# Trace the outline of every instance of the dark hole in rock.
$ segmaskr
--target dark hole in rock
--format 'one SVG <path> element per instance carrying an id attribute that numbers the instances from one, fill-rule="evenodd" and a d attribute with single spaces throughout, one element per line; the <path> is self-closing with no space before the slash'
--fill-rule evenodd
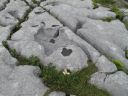
<path id="1" fill-rule="evenodd" d="M 54 38 L 53 40 L 52 38 L 49 42 L 53 43 L 54 45 L 55 41 Z"/>
<path id="2" fill-rule="evenodd" d="M 76 26 L 77 30 L 78 29 L 82 28 L 82 23 L 80 22 L 78 22 Z"/>
<path id="3" fill-rule="evenodd" d="M 56 27 L 60 25 L 52 25 L 52 27 Z"/>
<path id="4" fill-rule="evenodd" d="M 35 12 L 35 14 L 41 14 L 45 12 L 37 11 L 39 12 Z"/>
<path id="5" fill-rule="evenodd" d="M 72 50 L 70 49 L 63 48 L 62 52 L 60 53 L 64 56 L 69 56 L 72 52 Z"/>
<path id="6" fill-rule="evenodd" d="M 54 38 L 57 38 L 59 35 L 59 28 L 55 34 L 54 33 Z"/>
<path id="7" fill-rule="evenodd" d="M 10 17 L 5 16 L 5 19 L 10 19 Z"/>
<path id="8" fill-rule="evenodd" d="M 45 25 L 45 22 L 42 21 L 41 23 L 44 25 Z"/>
<path id="9" fill-rule="evenodd" d="M 37 27 L 39 25 L 32 25 L 32 27 Z"/>

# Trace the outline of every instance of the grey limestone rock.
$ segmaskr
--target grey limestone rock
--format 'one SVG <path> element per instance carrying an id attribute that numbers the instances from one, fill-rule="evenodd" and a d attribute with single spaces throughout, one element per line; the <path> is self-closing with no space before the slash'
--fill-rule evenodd
<path id="1" fill-rule="evenodd" d="M 124 64 L 128 69 L 128 61 L 125 57 L 125 48 L 127 48 L 127 41 L 128 37 L 127 39 L 128 32 L 125 27 L 121 22 L 117 20 L 110 22 L 111 23 L 95 20 L 90 20 L 89 18 L 88 23 L 85 23 L 82 28 L 77 31 L 77 34 L 80 36 L 94 47 L 103 54 L 109 58 L 113 60 L 119 60 L 124 63 Z M 91 29 L 90 27 L 91 25 Z"/>
<path id="2" fill-rule="evenodd" d="M 104 72 L 109 73 L 117 71 L 117 69 L 115 65 L 116 64 L 114 64 L 108 60 L 105 56 L 101 56 L 97 61 L 96 66 L 97 67 L 99 72 Z"/>
<path id="3" fill-rule="evenodd" d="M 76 46 L 72 45 L 66 45 L 68 46 L 61 47 L 59 48 L 55 51 L 49 56 L 46 58 L 46 64 L 48 64 L 52 63 L 58 70 L 69 69 L 71 71 L 77 71 L 87 67 L 88 66 L 87 61 L 88 59 L 86 55 L 82 49 Z"/>
<path id="4" fill-rule="evenodd" d="M 124 72 L 118 71 L 120 72 L 117 72 L 113 74 L 107 75 L 103 73 L 98 72 L 94 74 L 93 73 L 91 80 L 90 79 L 91 84 L 93 84 L 99 87 L 100 88 L 104 89 L 111 93 L 112 95 L 113 96 L 127 96 L 128 94 L 128 86 L 127 88 L 128 84 L 128 77 Z"/>
<path id="5" fill-rule="evenodd" d="M 0 64 L 5 64 L 9 66 L 15 66 L 17 62 L 17 60 L 11 56 L 7 49 L 5 49 L 5 46 L 4 48 L 1 44 L 0 47 Z"/>
<path id="6" fill-rule="evenodd" d="M 15 49 L 17 53 L 28 58 L 33 55 L 38 57 L 41 60 L 42 64 L 47 65 L 51 63 L 59 70 L 63 71 L 64 69 L 74 72 L 82 70 L 84 68 L 88 67 L 88 60 L 90 60 L 95 64 L 98 69 L 96 73 L 91 76 L 90 83 L 95 85 L 98 87 L 106 90 L 114 96 L 128 96 L 128 76 L 124 72 L 117 70 L 116 66 L 111 62 L 114 60 L 118 60 L 122 62 L 128 70 L 128 61 L 126 57 L 125 51 L 128 46 L 128 32 L 126 28 L 122 22 L 118 20 L 113 20 L 109 22 L 102 21 L 102 19 L 109 18 L 115 19 L 116 16 L 115 13 L 111 12 L 109 8 L 101 7 L 93 9 L 93 4 L 92 0 L 0 0 L 0 96 L 43 96 L 48 89 L 44 84 L 39 77 L 40 71 L 38 67 L 28 65 L 16 66 L 17 62 L 16 58 L 12 57 L 8 50 L 4 48 L 1 42 L 7 40 L 8 45 L 11 49 Z M 62 92 L 55 91 L 48 95 L 51 96 L 65 96 L 66 94 Z M 127 9 L 121 9 L 125 16 L 123 21 L 128 21 L 127 14 Z"/>
<path id="7" fill-rule="evenodd" d="M 28 58 L 32 56 L 36 56 L 40 58 L 41 60 L 44 59 L 44 54 L 45 56 L 44 51 L 44 47 L 38 44 L 37 42 L 33 41 L 18 41 L 20 42 L 12 41 L 8 41 L 8 43 L 10 47 L 11 48 L 16 50 L 18 54 L 19 53 L 21 55 L 26 56 Z"/>
<path id="8" fill-rule="evenodd" d="M 43 84 L 39 78 L 37 77 L 38 75 L 39 69 L 35 67 L 31 66 L 22 66 L 16 67 L 13 69 L 5 67 L 1 67 L 1 66 L 0 64 L 0 69 L 3 68 L 3 70 L 1 70 L 3 74 L 0 73 L 1 74 L 0 77 L 0 91 L 1 95 L 6 96 L 19 96 L 17 95 L 26 96 L 41 96 L 46 92 L 48 88 L 44 85 Z M 6 74 L 7 73 L 9 74 Z"/>
<path id="9" fill-rule="evenodd" d="M 82 8 L 80 7 L 89 9 L 93 8 L 93 2 L 90 0 L 80 0 L 82 1 L 78 0 L 47 0 L 43 2 L 42 1 L 41 6 L 49 5 L 52 4 L 50 5 L 54 4 L 52 5 L 56 4 L 55 5 L 59 3 L 62 4 L 62 3 L 73 6 L 78 8 Z"/>
<path id="10" fill-rule="evenodd" d="M 8 0 L 0 0 L 0 10 L 3 10 L 8 2 Z"/>
<path id="11" fill-rule="evenodd" d="M 98 8 L 97 8 L 94 10 L 89 11 L 89 13 L 88 17 L 94 19 L 98 19 L 96 20 L 100 19 L 99 20 L 107 18 L 107 17 L 115 19 L 116 15 L 114 12 L 108 11 L 111 9 L 108 8 L 100 7 Z"/>

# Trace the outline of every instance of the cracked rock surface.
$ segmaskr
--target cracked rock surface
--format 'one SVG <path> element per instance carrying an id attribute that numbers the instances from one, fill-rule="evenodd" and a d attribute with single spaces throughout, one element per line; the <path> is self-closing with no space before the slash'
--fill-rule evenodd
<path id="1" fill-rule="evenodd" d="M 120 20 L 116 20 L 116 14 L 108 9 L 110 8 L 101 7 L 94 9 L 93 6 L 93 2 L 90 0 L 0 0 L 0 96 L 41 96 L 45 94 L 49 89 L 41 80 L 39 76 L 41 70 L 37 67 L 29 65 L 21 65 L 17 66 L 17 63 L 21 63 L 16 58 L 12 57 L 8 50 L 2 45 L 2 41 L 6 41 L 11 49 L 15 49 L 16 52 L 23 56 L 28 58 L 32 56 L 37 56 L 40 60 L 43 65 L 47 66 L 51 64 L 55 66 L 57 70 L 62 70 L 67 69 L 72 72 L 76 72 L 88 67 L 88 61 L 91 60 L 95 64 L 98 69 L 96 73 L 92 74 L 89 82 L 99 88 L 106 90 L 113 96 L 128 96 L 128 75 L 124 72 L 118 69 L 112 60 L 118 60 L 123 63 L 125 68 L 128 69 L 128 60 L 125 55 L 125 51 L 128 47 L 128 31 L 125 26 Z M 49 94 L 49 96 L 66 96 L 65 92 L 54 91 Z M 128 11 L 122 9 L 123 12 L 124 10 L 126 15 L 123 19 L 124 21 L 128 20 Z M 115 19 L 110 22 L 103 21 L 103 19 L 109 17 Z"/>

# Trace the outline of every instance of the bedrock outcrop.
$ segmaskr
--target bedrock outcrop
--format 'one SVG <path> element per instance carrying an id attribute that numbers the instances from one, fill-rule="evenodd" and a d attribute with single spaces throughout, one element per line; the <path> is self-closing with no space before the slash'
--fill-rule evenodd
<path id="1" fill-rule="evenodd" d="M 49 89 L 41 80 L 40 76 L 39 78 L 40 71 L 39 67 L 28 65 L 21 65 L 17 66 L 20 62 L 9 53 L 9 51 L 2 44 L 3 41 L 7 41 L 9 48 L 15 50 L 19 54 L 24 57 L 28 58 L 32 56 L 37 56 L 40 60 L 42 65 L 47 66 L 51 64 L 56 67 L 58 71 L 66 69 L 71 71 L 69 72 L 76 72 L 88 67 L 88 62 L 90 59 L 94 65 L 98 68 L 97 72 L 92 75 L 89 81 L 92 85 L 93 84 L 99 88 L 106 90 L 113 96 L 128 96 L 128 74 L 120 70 L 116 66 L 113 61 L 116 60 L 120 61 L 123 65 L 125 69 L 128 69 L 128 60 L 126 56 L 126 52 L 128 48 L 128 31 L 125 26 L 121 21 L 116 19 L 116 14 L 109 9 L 101 6 L 95 9 L 92 1 L 90 0 L 0 0 L 0 96 L 41 96 L 45 94 Z M 49 96 L 66 96 L 64 92 L 60 92 L 54 91 L 49 94 Z M 127 10 L 122 9 L 126 15 L 123 20 L 128 22 Z M 110 22 L 104 21 L 103 19 L 110 17 L 114 19 Z"/>

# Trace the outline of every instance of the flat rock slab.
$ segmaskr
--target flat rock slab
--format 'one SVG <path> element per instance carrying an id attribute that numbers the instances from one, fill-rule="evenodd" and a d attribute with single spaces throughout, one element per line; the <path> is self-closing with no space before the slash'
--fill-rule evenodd
<path id="1" fill-rule="evenodd" d="M 67 69 L 72 72 L 76 72 L 88 67 L 88 61 L 91 60 L 95 64 L 98 69 L 96 73 L 92 74 L 90 81 L 90 83 L 95 85 L 100 88 L 104 89 L 111 93 L 114 96 L 128 96 L 128 76 L 123 72 L 118 70 L 115 64 L 111 61 L 116 60 L 121 61 L 124 65 L 127 70 L 128 68 L 128 61 L 126 57 L 125 50 L 128 49 L 128 31 L 122 22 L 118 20 L 113 20 L 110 22 L 103 21 L 103 19 L 110 18 L 116 19 L 116 15 L 113 11 L 112 13 L 109 8 L 101 7 L 94 9 L 93 2 L 90 0 L 0 0 L 0 96 L 41 96 L 48 91 L 48 87 L 44 85 L 39 77 L 40 71 L 38 67 L 27 65 L 23 66 L 17 66 L 17 59 L 11 56 L 9 52 L 2 44 L 3 41 L 7 41 L 8 44 L 11 49 L 15 49 L 17 53 L 23 56 L 28 58 L 32 56 L 37 56 L 40 60 L 43 65 L 47 65 L 51 64 L 55 66 L 57 70 L 63 70 Z M 65 96 L 66 94 L 62 92 L 54 91 L 49 94 L 49 96 Z M 127 9 L 120 9 L 125 14 L 124 21 L 128 21 L 127 14 Z"/>

